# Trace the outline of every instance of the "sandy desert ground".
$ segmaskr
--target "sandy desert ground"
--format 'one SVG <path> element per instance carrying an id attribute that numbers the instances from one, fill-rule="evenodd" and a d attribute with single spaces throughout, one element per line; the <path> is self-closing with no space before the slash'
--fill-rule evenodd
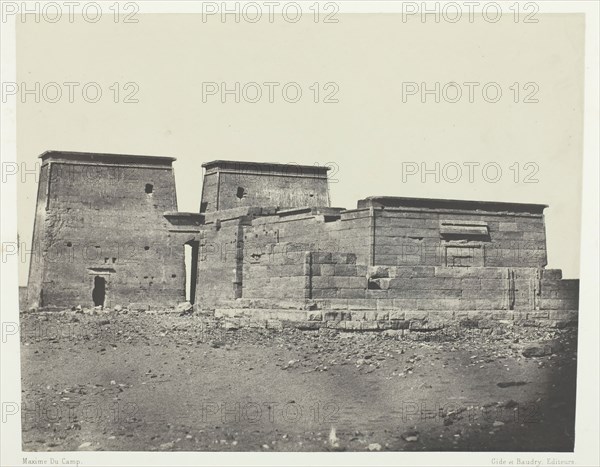
<path id="1" fill-rule="evenodd" d="M 181 316 L 173 313 L 89 312 L 68 311 L 49 313 L 21 313 L 21 333 L 23 450 L 30 451 L 123 450 L 208 451 L 393 451 L 410 450 L 457 451 L 572 451 L 574 442 L 576 329 L 516 328 L 503 331 L 467 330 L 459 337 L 443 331 L 404 334 L 398 331 L 374 332 L 303 331 L 296 329 L 226 329 L 223 321 L 201 315 Z"/>

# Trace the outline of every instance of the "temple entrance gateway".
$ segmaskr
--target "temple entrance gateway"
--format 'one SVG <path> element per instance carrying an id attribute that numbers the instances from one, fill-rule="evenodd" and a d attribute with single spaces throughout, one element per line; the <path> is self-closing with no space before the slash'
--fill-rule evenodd
<path id="1" fill-rule="evenodd" d="M 95 306 L 104 306 L 105 301 L 106 289 L 106 279 L 101 276 L 94 276 L 94 287 L 92 291 L 92 299 Z"/>

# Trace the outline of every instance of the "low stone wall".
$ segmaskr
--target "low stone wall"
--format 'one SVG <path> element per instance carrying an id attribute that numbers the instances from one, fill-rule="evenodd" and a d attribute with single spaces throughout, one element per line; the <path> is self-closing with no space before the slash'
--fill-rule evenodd
<path id="1" fill-rule="evenodd" d="M 578 308 L 578 292 L 579 282 L 575 280 L 562 280 L 560 270 L 535 268 L 414 266 L 368 266 L 357 263 L 357 256 L 350 253 L 299 251 L 297 245 L 283 244 L 277 246 L 267 253 L 259 254 L 244 267 L 242 298 L 255 299 L 299 299 L 314 300 L 318 308 L 340 310 L 459 311 L 492 310 L 506 310 L 527 312 L 545 310 L 573 310 Z"/>
<path id="2" fill-rule="evenodd" d="M 310 289 L 307 295 L 312 299 L 357 299 L 366 298 L 365 293 L 367 286 L 367 266 L 357 264 L 357 255 L 349 253 L 311 252 L 307 254 L 307 269 L 310 273 Z"/>
<path id="3" fill-rule="evenodd" d="M 209 311 L 214 311 L 216 317 L 226 318 L 231 326 L 293 326 L 305 329 L 331 328 L 348 331 L 372 331 L 399 330 L 422 332 L 451 328 L 462 329 L 492 329 L 505 326 L 564 327 L 577 324 L 579 280 L 563 280 L 560 270 L 533 268 L 411 266 L 367 266 L 358 264 L 355 254 L 311 251 L 299 252 L 298 245 L 284 244 L 266 254 L 257 256 L 244 270 L 244 285 L 242 298 L 234 300 L 221 300 Z M 292 245 L 293 255 L 287 250 Z"/>
<path id="4" fill-rule="evenodd" d="M 428 311 L 326 310 L 302 310 L 299 305 L 295 308 L 219 308 L 214 311 L 215 318 L 224 318 L 228 327 L 262 327 L 271 328 L 294 327 L 302 329 L 313 329 L 328 328 L 343 331 L 371 331 L 402 330 L 406 332 L 427 332 L 445 330 L 457 330 L 509 328 L 513 326 L 534 327 L 563 328 L 576 325 L 578 320 L 578 312 L 574 310 L 560 310 L 521 312 L 501 310 L 477 311 Z"/>
<path id="5" fill-rule="evenodd" d="M 307 299 L 310 286 L 310 272 L 307 268 L 305 256 L 310 254 L 303 252 L 303 244 L 285 243 L 269 245 L 269 248 L 259 249 L 249 254 L 244 258 L 242 279 L 242 297 L 250 299 L 256 298 L 285 300 L 290 299 Z"/>
<path id="6" fill-rule="evenodd" d="M 367 299 L 376 299 L 378 309 L 423 310 L 506 310 L 524 311 L 551 310 L 570 310 L 578 308 L 579 280 L 561 280 L 561 270 L 533 268 L 467 267 L 391 267 L 376 266 L 368 268 L 368 289 L 365 295 Z"/>

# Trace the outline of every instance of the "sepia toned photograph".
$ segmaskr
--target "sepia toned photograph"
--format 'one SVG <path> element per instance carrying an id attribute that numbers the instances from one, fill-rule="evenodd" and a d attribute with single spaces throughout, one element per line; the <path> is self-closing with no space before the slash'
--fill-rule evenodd
<path id="1" fill-rule="evenodd" d="M 2 465 L 596 465 L 598 429 L 598 198 L 598 80 L 597 5 L 592 2 L 345 2 L 126 2 L 2 2 Z"/>

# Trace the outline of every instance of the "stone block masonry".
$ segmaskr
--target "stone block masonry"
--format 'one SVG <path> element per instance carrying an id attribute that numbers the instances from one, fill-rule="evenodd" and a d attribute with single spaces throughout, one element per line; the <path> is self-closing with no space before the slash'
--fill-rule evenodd
<path id="1" fill-rule="evenodd" d="M 364 320 L 368 321 L 413 318 L 434 313 L 437 319 L 453 320 L 475 310 L 482 316 L 487 313 L 495 319 L 551 319 L 550 310 L 567 313 L 569 323 L 573 320 L 571 314 L 578 309 L 578 281 L 559 279 L 561 271 L 536 268 L 465 267 L 457 268 L 420 266 L 416 267 L 382 266 L 367 266 L 356 264 L 356 255 L 349 253 L 306 252 L 302 256 L 303 262 L 289 261 L 282 255 L 266 256 L 248 267 L 243 298 L 276 300 L 270 302 L 270 308 L 278 308 L 277 299 L 298 300 L 298 309 L 323 310 L 323 320 Z M 237 302 L 229 302 L 227 306 L 235 308 Z M 553 321 L 563 321 L 554 315 Z M 281 244 L 282 252 L 287 245 Z M 227 302 L 220 302 L 221 308 Z M 269 308 L 263 304 L 259 308 Z"/>
<path id="2" fill-rule="evenodd" d="M 574 310 L 562 310 L 545 313 L 537 312 L 520 312 L 497 310 L 473 311 L 397 311 L 321 309 L 305 310 L 294 308 L 259 308 L 260 302 L 254 303 L 251 307 L 241 308 L 242 302 L 229 302 L 214 310 L 214 317 L 224 319 L 234 327 L 246 326 L 279 329 L 283 327 L 294 327 L 305 330 L 334 329 L 344 332 L 370 332 L 397 331 L 402 334 L 415 333 L 443 332 L 458 336 L 468 334 L 479 335 L 490 332 L 510 332 L 512 327 L 563 328 L 578 325 L 578 312 Z"/>
<path id="3" fill-rule="evenodd" d="M 128 306 L 137 309 L 173 308 L 187 297 L 198 310 L 248 322 L 302 323 L 306 328 L 333 327 L 346 330 L 383 330 L 432 331 L 446 325 L 485 328 L 504 321 L 516 325 L 565 326 L 575 322 L 578 305 L 578 280 L 564 280 L 560 270 L 547 270 L 544 205 L 533 204 L 389 197 L 370 197 L 359 201 L 355 210 L 330 207 L 326 167 L 223 161 L 206 163 L 200 209 L 193 213 L 178 212 L 172 158 L 50 151 L 43 154 L 33 239 L 34 248 L 26 300 L 35 307 Z"/>
<path id="4" fill-rule="evenodd" d="M 328 167 L 310 166 L 291 164 L 277 164 L 235 161 L 214 161 L 202 165 L 205 170 L 202 198 L 201 212 L 209 212 L 232 209 L 242 206 L 277 206 L 281 208 L 290 208 L 300 206 L 329 206 L 329 194 L 327 182 L 327 175 Z"/>
<path id="5" fill-rule="evenodd" d="M 143 156 L 127 156 L 49 151 L 43 154 L 38 192 L 27 299 L 30 305 L 41 307 L 80 306 L 102 305 L 107 307 L 143 301 L 155 307 L 184 300 L 183 286 L 185 275 L 182 252 L 173 246 L 164 212 L 177 209 L 177 204 L 172 163 L 175 159 Z"/>

